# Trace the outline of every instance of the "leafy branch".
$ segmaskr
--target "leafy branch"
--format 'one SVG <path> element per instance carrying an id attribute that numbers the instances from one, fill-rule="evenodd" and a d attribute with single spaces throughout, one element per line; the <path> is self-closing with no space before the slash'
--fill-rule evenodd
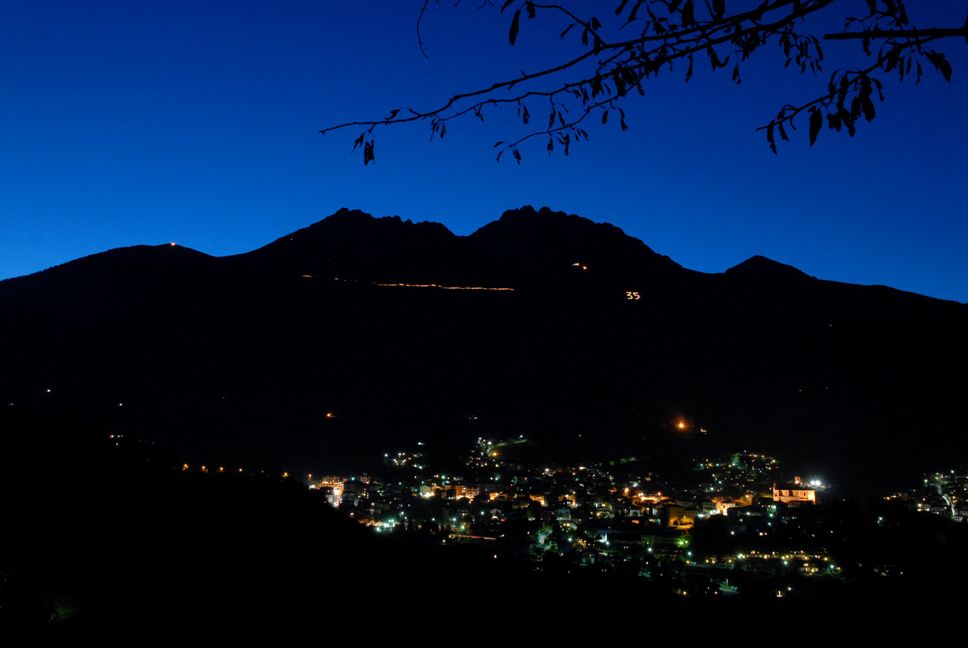
<path id="1" fill-rule="evenodd" d="M 919 29 L 911 27 L 902 1 L 890 0 L 880 3 L 873 0 L 867 1 L 871 13 L 863 19 L 848 18 L 844 32 L 824 35 L 826 40 L 861 40 L 865 56 L 873 56 L 872 45 L 876 40 L 881 43 L 873 63 L 862 69 L 836 70 L 828 80 L 827 93 L 799 105 L 785 105 L 770 122 L 756 129 L 765 132 L 768 144 L 773 152 L 777 153 L 776 135 L 783 141 L 790 141 L 787 129 L 796 130 L 795 118 L 806 111 L 809 116 L 808 136 L 811 147 L 815 143 L 826 122 L 828 129 L 839 131 L 845 130 L 852 137 L 861 118 L 870 123 L 876 116 L 874 96 L 882 103 L 885 99 L 883 82 L 877 76 L 896 72 L 901 81 L 913 74 L 917 86 L 922 80 L 926 62 L 948 81 L 952 78 L 952 68 L 944 54 L 924 45 L 943 38 L 960 37 L 968 38 L 968 20 L 961 28 L 933 28 Z M 861 25 L 861 30 L 852 29 L 855 25 Z"/>
<path id="2" fill-rule="evenodd" d="M 498 160 L 507 152 L 520 164 L 522 144 L 537 137 L 546 137 L 549 155 L 557 146 L 568 156 L 572 144 L 590 137 L 583 124 L 595 113 L 604 127 L 611 113 L 618 112 L 621 130 L 629 128 L 622 104 L 633 93 L 644 95 L 646 82 L 661 73 L 672 73 L 677 65 L 685 65 L 684 81 L 692 79 L 697 57 L 707 58 L 712 70 L 729 69 L 733 82 L 742 83 L 742 64 L 763 47 L 772 43 L 781 49 L 786 65 L 804 74 L 821 72 L 824 56 L 821 38 L 803 30 L 807 18 L 831 9 L 835 0 L 766 0 L 730 14 L 726 0 L 616 0 L 612 14 L 603 21 L 598 16 L 581 17 L 563 4 L 548 4 L 525 0 L 504 0 L 498 11 L 511 17 L 507 37 L 512 46 L 518 42 L 525 22 L 554 18 L 563 22 L 560 38 L 577 40 L 576 52 L 560 62 L 455 95 L 429 110 L 395 109 L 382 119 L 349 121 L 321 129 L 321 134 L 354 127 L 362 129 L 352 148 L 362 150 L 364 165 L 374 160 L 374 132 L 381 127 L 417 122 L 429 122 L 431 138 L 445 138 L 450 122 L 471 115 L 484 122 L 486 113 L 503 106 L 512 106 L 527 132 L 517 138 L 495 143 Z M 770 148 L 776 153 L 776 135 L 787 141 L 797 116 L 806 111 L 810 117 L 809 137 L 812 145 L 825 122 L 829 128 L 854 134 L 859 119 L 873 120 L 875 113 L 873 96 L 883 101 L 883 84 L 876 75 L 897 71 L 901 79 L 913 73 L 920 83 L 925 62 L 949 80 L 952 68 L 942 53 L 924 46 L 938 39 L 968 36 L 968 27 L 917 29 L 910 25 L 903 0 L 866 0 L 868 14 L 846 17 L 842 32 L 822 35 L 824 40 L 860 41 L 865 55 L 875 59 L 871 65 L 833 72 L 825 94 L 799 105 L 785 104 L 772 120 L 758 129 L 765 131 Z M 547 126 L 535 129 L 532 110 L 537 99 L 543 102 Z M 417 19 L 418 48 L 426 56 L 420 27 L 431 0 L 423 0 Z M 478 7 L 483 10 L 495 6 L 486 0 Z M 728 0 L 731 7 L 741 3 L 737 0 Z"/>

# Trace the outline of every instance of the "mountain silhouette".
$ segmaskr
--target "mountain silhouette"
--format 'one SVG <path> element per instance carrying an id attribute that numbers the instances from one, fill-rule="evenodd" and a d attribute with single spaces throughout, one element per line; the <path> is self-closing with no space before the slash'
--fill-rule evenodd
<path id="1" fill-rule="evenodd" d="M 534 438 L 547 461 L 604 459 L 630 453 L 661 468 L 677 457 L 750 448 L 776 453 L 791 468 L 875 492 L 942 466 L 967 448 L 960 403 L 966 390 L 968 306 L 886 288 L 820 280 L 781 263 L 757 256 L 717 275 L 688 270 L 613 226 L 541 208 L 522 207 L 464 237 L 442 226 L 344 210 L 249 253 L 217 258 L 178 245 L 138 246 L 96 254 L 31 275 L 0 282 L 0 338 L 4 347 L 0 406 L 64 409 L 106 428 L 143 436 L 167 446 L 178 460 L 234 463 L 307 472 L 361 470 L 378 462 L 384 451 L 422 441 L 442 459 L 461 456 L 479 434 Z M 707 433 L 681 436 L 668 422 L 684 415 Z"/>
<path id="2" fill-rule="evenodd" d="M 725 273 L 735 276 L 769 276 L 784 277 L 788 279 L 796 277 L 807 279 L 812 277 L 794 267 L 768 258 L 760 255 L 755 255 L 741 263 L 726 270 Z"/>

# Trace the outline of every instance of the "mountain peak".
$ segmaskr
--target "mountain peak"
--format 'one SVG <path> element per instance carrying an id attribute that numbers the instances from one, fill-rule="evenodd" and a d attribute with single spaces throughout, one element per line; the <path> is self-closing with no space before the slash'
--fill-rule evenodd
<path id="1" fill-rule="evenodd" d="M 582 216 L 554 210 L 546 206 L 536 208 L 530 205 L 525 205 L 518 208 L 504 211 L 498 219 L 480 228 L 478 232 L 495 226 L 506 227 L 527 227 L 536 232 L 545 232 L 550 228 L 556 228 L 560 230 L 608 232 L 612 236 L 624 238 L 630 238 L 619 228 L 608 223 L 599 223 Z"/>
<path id="2" fill-rule="evenodd" d="M 577 262 L 591 266 L 616 276 L 627 276 L 659 270 L 680 271 L 681 267 L 669 258 L 658 254 L 640 240 L 628 235 L 620 228 L 607 223 L 599 223 L 583 217 L 542 207 L 538 209 L 527 205 L 516 209 L 505 211 L 500 218 L 480 228 L 468 237 L 473 244 L 496 258 L 515 259 L 521 266 L 536 269 L 570 266 Z"/>
<path id="3" fill-rule="evenodd" d="M 331 215 L 293 233 L 283 237 L 278 240 L 286 240 L 303 233 L 329 232 L 355 230 L 361 231 L 370 230 L 385 230 L 397 232 L 402 232 L 410 230 L 426 234 L 431 233 L 440 236 L 450 237 L 454 236 L 446 226 L 439 222 L 427 221 L 419 221 L 415 222 L 409 219 L 403 219 L 397 215 L 377 217 L 360 210 L 342 207 Z"/>
<path id="4" fill-rule="evenodd" d="M 337 211 L 314 224 L 317 225 L 327 222 L 371 222 L 378 219 L 371 214 L 357 209 L 352 209 L 345 207 L 341 207 Z"/>
<path id="5" fill-rule="evenodd" d="M 283 237 L 245 256 L 250 260 L 274 259 L 272 266 L 286 273 L 320 275 L 339 275 L 371 280 L 394 278 L 430 280 L 440 273 L 440 269 L 454 266 L 458 263 L 451 248 L 458 238 L 441 223 L 405 220 L 397 216 L 375 217 L 363 211 L 342 208 L 332 215 Z"/>
<path id="6" fill-rule="evenodd" d="M 498 221 L 511 222 L 530 220 L 532 221 L 536 220 L 548 222 L 559 222 L 583 223 L 595 224 L 591 220 L 580 216 L 553 210 L 550 207 L 544 206 L 537 208 L 531 205 L 523 205 L 521 207 L 504 211 Z"/>
<path id="7" fill-rule="evenodd" d="M 265 246 L 261 250 L 282 248 L 287 250 L 302 249 L 320 249 L 362 244 L 380 246 L 391 245 L 395 242 L 413 242 L 418 240 L 439 241 L 452 239 L 456 236 L 445 226 L 439 222 L 422 221 L 416 222 L 396 216 L 376 217 L 363 211 L 343 207 L 332 214 L 308 226 L 290 233 Z"/>
<path id="8" fill-rule="evenodd" d="M 761 255 L 754 255 L 746 260 L 726 270 L 726 274 L 738 276 L 770 276 L 775 277 L 784 276 L 789 277 L 810 278 L 810 276 L 802 271 L 790 265 L 782 263 Z"/>

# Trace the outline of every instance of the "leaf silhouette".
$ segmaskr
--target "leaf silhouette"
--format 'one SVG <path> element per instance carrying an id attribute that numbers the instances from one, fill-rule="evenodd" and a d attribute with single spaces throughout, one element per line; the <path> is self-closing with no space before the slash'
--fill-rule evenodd
<path id="1" fill-rule="evenodd" d="M 515 44 L 519 30 L 521 9 L 518 9 L 513 16 L 512 21 L 510 28 L 509 35 L 509 41 L 512 46 Z"/>
<path id="2" fill-rule="evenodd" d="M 822 127 L 823 121 L 822 113 L 819 109 L 815 108 L 811 110 L 809 128 L 809 137 L 810 145 L 813 146 Z"/>

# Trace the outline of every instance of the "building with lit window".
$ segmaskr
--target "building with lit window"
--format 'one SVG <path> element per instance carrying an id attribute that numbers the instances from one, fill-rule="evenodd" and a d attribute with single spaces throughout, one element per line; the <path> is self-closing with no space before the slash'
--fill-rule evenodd
<path id="1" fill-rule="evenodd" d="M 777 502 L 788 503 L 807 503 L 816 504 L 816 489 L 807 485 L 803 484 L 800 477 L 794 477 L 794 481 L 790 484 L 778 485 L 774 484 L 773 489 L 773 500 Z"/>

